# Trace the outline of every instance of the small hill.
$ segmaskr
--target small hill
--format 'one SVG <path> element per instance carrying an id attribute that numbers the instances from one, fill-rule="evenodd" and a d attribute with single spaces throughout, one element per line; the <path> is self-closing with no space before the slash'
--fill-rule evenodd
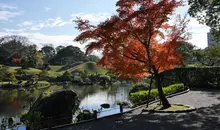
<path id="1" fill-rule="evenodd" d="M 100 74 L 104 74 L 108 72 L 108 71 L 101 67 L 97 66 L 95 62 L 85 62 L 87 63 L 83 63 L 72 68 L 68 69 L 68 71 L 72 72 L 77 71 L 75 72 L 79 71 L 83 72 L 86 71 L 91 74 L 99 73 Z"/>
<path id="2" fill-rule="evenodd" d="M 80 64 L 67 69 L 63 69 L 62 70 L 63 66 L 50 66 L 51 70 L 48 71 L 48 76 L 51 77 L 55 77 L 60 76 L 66 71 L 73 72 L 77 72 L 81 71 L 82 72 L 86 71 L 90 74 L 96 74 L 94 73 L 104 74 L 108 72 L 108 71 L 101 67 L 97 66 L 95 62 L 87 62 Z M 36 75 L 42 72 L 40 69 L 32 68 L 28 68 L 30 69 L 24 69 L 24 70 L 27 74 L 31 74 Z M 9 71 L 16 73 L 17 69 L 19 69 L 22 67 L 16 67 L 8 66 Z"/>

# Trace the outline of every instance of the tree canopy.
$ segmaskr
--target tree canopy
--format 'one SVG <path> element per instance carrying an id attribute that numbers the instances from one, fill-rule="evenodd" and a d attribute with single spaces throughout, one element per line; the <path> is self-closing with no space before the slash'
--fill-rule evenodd
<path id="1" fill-rule="evenodd" d="M 220 42 L 220 14 L 219 16 L 220 10 L 220 1 L 218 0 L 188 0 L 188 3 L 190 7 L 188 13 L 189 11 L 189 15 L 196 18 L 199 22 L 208 26 L 211 27 L 213 35 L 215 40 Z"/>
<path id="2" fill-rule="evenodd" d="M 70 46 L 66 46 L 68 47 L 65 47 L 58 51 L 56 55 L 49 61 L 52 64 L 61 65 L 70 64 L 76 62 L 80 62 L 78 61 L 82 62 L 86 60 L 87 59 L 84 53 L 84 51 L 83 53 L 79 47 Z"/>
<path id="3" fill-rule="evenodd" d="M 74 39 L 83 43 L 88 42 L 86 54 L 88 54 L 95 50 L 102 50 L 103 56 L 98 64 L 110 69 L 121 78 L 129 78 L 131 77 L 135 80 L 142 78 L 147 74 L 153 74 L 158 88 L 160 98 L 164 107 L 168 107 L 170 106 L 164 95 L 162 90 L 158 73 L 173 68 L 177 65 L 182 64 L 183 56 L 175 50 L 181 45 L 179 41 L 183 41 L 187 39 L 186 28 L 188 21 L 177 16 L 176 23 L 173 25 L 168 24 L 169 17 L 177 7 L 182 5 L 182 3 L 175 0 L 162 0 L 155 2 L 152 0 L 145 1 L 141 0 L 134 0 L 130 1 L 126 0 L 119 0 L 116 5 L 117 7 L 117 15 L 115 15 L 103 22 L 97 25 L 91 25 L 88 20 L 83 20 L 80 18 L 76 19 L 77 29 L 82 33 Z"/>
<path id="4" fill-rule="evenodd" d="M 25 37 L 21 36 L 14 35 L 10 36 L 5 36 L 1 38 L 0 39 L 0 63 L 6 63 L 10 64 L 12 62 L 13 58 L 19 58 L 19 59 L 28 57 L 29 56 L 33 56 L 35 54 L 36 50 L 36 45 L 32 44 L 30 44 L 29 40 Z"/>

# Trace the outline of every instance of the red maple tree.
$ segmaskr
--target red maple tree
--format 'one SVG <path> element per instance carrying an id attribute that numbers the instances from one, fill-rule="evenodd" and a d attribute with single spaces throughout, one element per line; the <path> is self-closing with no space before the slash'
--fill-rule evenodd
<path id="1" fill-rule="evenodd" d="M 168 24 L 169 17 L 177 7 L 182 5 L 182 3 L 175 0 L 161 0 L 157 2 L 154 0 L 119 0 L 116 5 L 118 7 L 117 12 L 118 14 L 97 25 L 91 25 L 88 20 L 82 20 L 80 17 L 75 20 L 78 29 L 82 33 L 74 39 L 83 43 L 88 43 L 86 53 L 90 53 L 95 50 L 102 50 L 103 56 L 97 64 L 109 69 L 110 69 L 121 78 L 133 78 L 135 82 L 150 73 L 154 77 L 157 89 L 158 89 L 159 97 L 162 102 L 163 107 L 166 108 L 171 107 L 163 92 L 160 79 L 159 73 L 166 70 L 173 69 L 175 65 L 179 65 L 182 63 L 183 59 L 182 55 L 175 50 L 180 46 L 180 41 L 186 40 L 187 36 L 185 32 L 188 21 L 183 18 L 178 17 L 174 25 Z"/>
<path id="2" fill-rule="evenodd" d="M 15 63 L 19 63 L 20 61 L 20 59 L 18 58 L 12 58 L 12 62 Z"/>

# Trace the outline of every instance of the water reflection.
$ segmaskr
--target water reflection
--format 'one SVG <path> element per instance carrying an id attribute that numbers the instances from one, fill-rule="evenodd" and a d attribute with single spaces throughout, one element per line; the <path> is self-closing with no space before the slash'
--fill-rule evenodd
<path id="1" fill-rule="evenodd" d="M 127 101 L 128 99 L 128 94 L 130 86 L 131 85 L 110 86 L 105 87 L 99 86 L 75 86 L 71 85 L 73 86 L 52 86 L 48 88 L 39 90 L 37 89 L 31 89 L 24 91 L 17 91 L 1 90 L 0 88 L 0 120 L 4 117 L 19 117 L 22 113 L 27 112 L 29 108 L 34 99 L 35 99 L 39 96 L 41 92 L 48 91 L 53 91 L 66 89 L 70 89 L 76 92 L 81 102 L 80 104 L 80 108 L 92 110 L 93 109 L 99 109 L 101 104 L 105 103 L 109 103 L 110 104 L 110 108 L 102 111 L 105 111 L 99 116 L 103 116 L 119 112 L 119 108 L 117 105 L 118 102 L 123 101 Z"/>

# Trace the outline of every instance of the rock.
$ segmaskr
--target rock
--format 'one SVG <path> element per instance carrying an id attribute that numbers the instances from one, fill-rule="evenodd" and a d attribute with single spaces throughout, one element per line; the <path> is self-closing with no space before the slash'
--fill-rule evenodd
<path id="1" fill-rule="evenodd" d="M 41 124 L 43 128 L 48 127 L 56 126 L 59 125 L 72 123 L 73 114 L 74 114 L 76 110 L 79 106 L 79 101 L 76 93 L 71 90 L 63 90 L 61 91 L 51 92 L 43 93 L 39 96 L 35 103 L 33 104 L 28 113 L 29 114 L 36 112 L 40 112 L 41 113 L 41 117 L 40 122 L 42 121 L 43 122 L 39 124 Z"/>

